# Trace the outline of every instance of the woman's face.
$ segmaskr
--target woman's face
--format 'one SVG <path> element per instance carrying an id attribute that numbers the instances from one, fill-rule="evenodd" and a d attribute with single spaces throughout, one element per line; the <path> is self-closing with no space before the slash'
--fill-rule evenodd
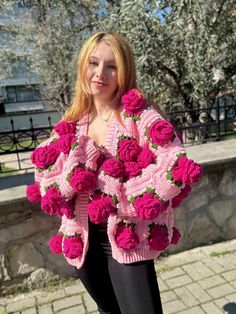
<path id="1" fill-rule="evenodd" d="M 109 45 L 102 41 L 98 44 L 96 48 L 92 53 L 89 58 L 89 62 L 87 72 L 87 78 L 91 93 L 94 97 L 95 100 L 99 100 L 103 102 L 110 102 L 118 85 L 117 78 L 117 68 L 115 58 L 113 53 Z"/>

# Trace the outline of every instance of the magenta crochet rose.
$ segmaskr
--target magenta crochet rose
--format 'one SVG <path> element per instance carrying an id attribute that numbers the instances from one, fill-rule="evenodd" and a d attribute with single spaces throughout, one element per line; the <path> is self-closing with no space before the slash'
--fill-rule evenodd
<path id="1" fill-rule="evenodd" d="M 123 139 L 124 140 L 120 140 L 118 146 L 118 152 L 119 158 L 123 161 L 127 162 L 132 161 L 136 161 L 141 149 L 138 145 L 136 141 L 137 140 L 133 140 Z"/>
<path id="2" fill-rule="evenodd" d="M 126 114 L 130 115 L 134 115 L 136 116 L 140 115 L 141 111 L 145 106 L 145 100 L 142 94 L 136 89 L 132 89 L 127 92 L 127 93 L 123 95 L 121 101 L 124 106 Z"/>
<path id="3" fill-rule="evenodd" d="M 149 166 L 150 164 L 155 162 L 156 156 L 150 149 L 146 148 L 142 148 L 142 149 L 139 155 L 138 156 L 137 161 L 139 165 L 141 168 L 145 168 Z"/>
<path id="4" fill-rule="evenodd" d="M 42 197 L 41 202 L 41 206 L 42 210 L 49 214 L 49 215 L 53 215 L 57 213 L 57 212 L 60 208 L 62 203 L 63 203 L 63 200 L 59 191 L 55 186 L 53 186 L 47 190 L 44 196 Z"/>
<path id="5" fill-rule="evenodd" d="M 64 239 L 63 246 L 63 252 L 65 256 L 71 259 L 74 259 L 81 256 L 83 252 L 83 244 L 81 238 L 78 236 L 71 236 L 73 237 L 68 237 Z"/>
<path id="6" fill-rule="evenodd" d="M 76 123 L 75 122 L 67 121 L 63 121 L 65 120 L 61 121 L 54 126 L 54 130 L 58 133 L 56 134 L 62 135 L 75 133 L 76 125 Z"/>
<path id="7" fill-rule="evenodd" d="M 123 177 L 125 173 L 124 164 L 118 160 L 114 158 L 109 158 L 111 159 L 107 159 L 103 164 L 102 168 L 105 173 L 115 178 L 121 178 Z"/>
<path id="8" fill-rule="evenodd" d="M 179 207 L 182 201 L 188 196 L 192 189 L 190 185 L 186 185 L 181 191 L 180 194 L 179 194 L 172 199 L 172 207 L 175 208 Z"/>
<path id="9" fill-rule="evenodd" d="M 152 227 L 151 227 L 150 231 L 149 244 L 151 248 L 158 251 L 162 251 L 166 249 L 168 247 L 169 243 L 168 234 L 168 230 L 166 225 L 156 225 Z"/>
<path id="10" fill-rule="evenodd" d="M 180 182 L 191 184 L 197 183 L 200 179 L 202 176 L 202 169 L 201 165 L 197 163 L 190 159 L 186 159 L 188 158 L 184 156 L 178 159 L 172 171 L 172 176 L 175 181 Z"/>
<path id="11" fill-rule="evenodd" d="M 55 236 L 50 238 L 49 245 L 49 247 L 52 253 L 54 254 L 58 254 L 62 253 L 62 238 L 63 238 L 62 234 L 58 234 Z"/>
<path id="12" fill-rule="evenodd" d="M 172 235 L 171 244 L 175 244 L 174 245 L 178 244 L 179 240 L 181 236 L 180 232 L 179 231 L 176 227 L 173 227 L 172 230 L 173 234 Z"/>
<path id="13" fill-rule="evenodd" d="M 174 134 L 174 129 L 171 123 L 166 120 L 158 120 L 152 124 L 148 130 L 148 135 L 151 139 L 154 144 L 162 146 L 170 142 Z"/>
<path id="14" fill-rule="evenodd" d="M 61 206 L 57 211 L 58 216 L 62 217 L 64 215 L 69 219 L 75 218 L 74 217 L 74 209 L 75 211 L 74 205 L 74 201 L 72 200 L 64 200 Z"/>
<path id="15" fill-rule="evenodd" d="M 80 167 L 77 167 L 70 177 L 69 182 L 74 190 L 77 192 L 85 192 L 92 191 L 95 187 L 96 182 L 96 178 L 95 174 L 90 171 Z"/>
<path id="16" fill-rule="evenodd" d="M 125 250 L 133 249 L 137 246 L 139 242 L 139 238 L 138 236 L 134 231 L 132 226 L 131 225 L 127 226 L 125 225 L 121 225 L 117 227 L 117 230 L 115 238 L 116 242 L 118 246 L 119 247 Z"/>
<path id="17" fill-rule="evenodd" d="M 146 193 L 141 197 L 137 198 L 134 203 L 134 207 L 137 214 L 139 218 L 148 220 L 152 220 L 158 217 L 161 211 L 161 204 L 159 200 L 154 194 L 150 193 Z"/>
<path id="18" fill-rule="evenodd" d="M 49 146 L 40 147 L 36 148 L 33 152 L 31 156 L 31 160 L 33 164 L 35 164 L 37 168 L 45 168 L 53 164 L 57 160 L 59 153 L 60 153 L 55 145 L 47 145 Z"/>
<path id="19" fill-rule="evenodd" d="M 100 198 L 96 198 L 91 201 L 92 202 L 88 204 L 88 214 L 91 222 L 98 224 L 106 220 L 109 216 L 109 215 L 115 211 L 114 205 L 111 197 L 109 196 L 101 196 Z"/>
<path id="20" fill-rule="evenodd" d="M 32 202 L 39 202 L 41 199 L 40 188 L 38 184 L 35 184 L 27 186 L 26 191 L 26 195 L 29 201 Z"/>
<path id="21" fill-rule="evenodd" d="M 69 154 L 70 150 L 71 150 L 71 146 L 75 143 L 76 139 L 75 135 L 73 134 L 67 134 L 65 135 L 61 135 L 58 141 L 54 142 L 54 145 L 56 145 L 59 151 L 64 153 L 65 154 Z"/>
<path id="22" fill-rule="evenodd" d="M 142 170 L 139 164 L 135 162 L 125 162 L 124 165 L 125 165 L 125 169 L 128 179 L 134 177 L 138 175 L 142 172 Z"/>

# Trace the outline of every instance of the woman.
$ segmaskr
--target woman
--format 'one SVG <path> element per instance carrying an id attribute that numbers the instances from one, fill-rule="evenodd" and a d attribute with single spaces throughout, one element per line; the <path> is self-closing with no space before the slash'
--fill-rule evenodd
<path id="1" fill-rule="evenodd" d="M 161 301 L 154 266 L 154 259 L 171 244 L 177 244 L 180 234 L 173 224 L 173 208 L 178 207 L 181 202 L 191 192 L 191 185 L 199 181 L 202 173 L 200 165 L 187 158 L 171 124 L 162 117 L 146 100 L 140 90 L 136 89 L 136 75 L 133 54 L 127 42 L 117 33 L 99 32 L 89 38 L 82 48 L 78 61 L 78 74 L 74 102 L 65 114 L 63 120 L 56 125 L 52 137 L 39 146 L 32 154 L 32 161 L 36 167 L 35 177 L 36 183 L 27 189 L 27 195 L 30 201 L 40 201 L 42 209 L 49 214 L 62 216 L 62 223 L 57 235 L 50 239 L 49 246 L 54 254 L 62 253 L 70 264 L 76 267 L 78 276 L 98 306 L 99 313 L 147 314 L 162 313 Z"/>

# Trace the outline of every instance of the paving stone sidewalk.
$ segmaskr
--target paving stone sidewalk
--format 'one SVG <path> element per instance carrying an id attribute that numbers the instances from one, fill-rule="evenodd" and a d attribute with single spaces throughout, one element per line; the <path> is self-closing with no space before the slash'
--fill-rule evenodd
<path id="1" fill-rule="evenodd" d="M 225 242 L 209 246 L 202 247 L 166 257 L 156 261 L 156 267 L 163 306 L 164 314 L 178 313 L 185 314 L 199 314 L 203 313 L 214 314 L 223 313 L 236 314 L 236 239 L 234 240 Z M 0 298 L 0 314 L 14 313 L 21 314 L 50 314 L 54 313 L 63 314 L 97 314 L 95 303 L 89 296 L 80 282 L 76 279 L 72 285 L 61 288 L 53 291 L 39 290 L 32 291 L 31 293 L 19 295 L 13 298 Z"/>

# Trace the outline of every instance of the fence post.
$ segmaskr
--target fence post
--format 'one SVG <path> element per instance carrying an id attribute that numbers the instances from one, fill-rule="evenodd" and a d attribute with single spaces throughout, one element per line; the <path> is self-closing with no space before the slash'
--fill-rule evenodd
<path id="1" fill-rule="evenodd" d="M 19 154 L 18 147 L 17 142 L 18 144 L 18 139 L 17 139 L 15 134 L 14 123 L 13 119 L 10 120 L 12 126 L 13 136 L 14 143 L 16 152 L 17 159 L 19 170 L 21 170 L 21 164 Z"/>
<path id="2" fill-rule="evenodd" d="M 216 141 L 219 141 L 220 139 L 220 112 L 219 99 L 217 99 L 216 104 L 216 124 L 217 122 L 216 129 Z"/>

